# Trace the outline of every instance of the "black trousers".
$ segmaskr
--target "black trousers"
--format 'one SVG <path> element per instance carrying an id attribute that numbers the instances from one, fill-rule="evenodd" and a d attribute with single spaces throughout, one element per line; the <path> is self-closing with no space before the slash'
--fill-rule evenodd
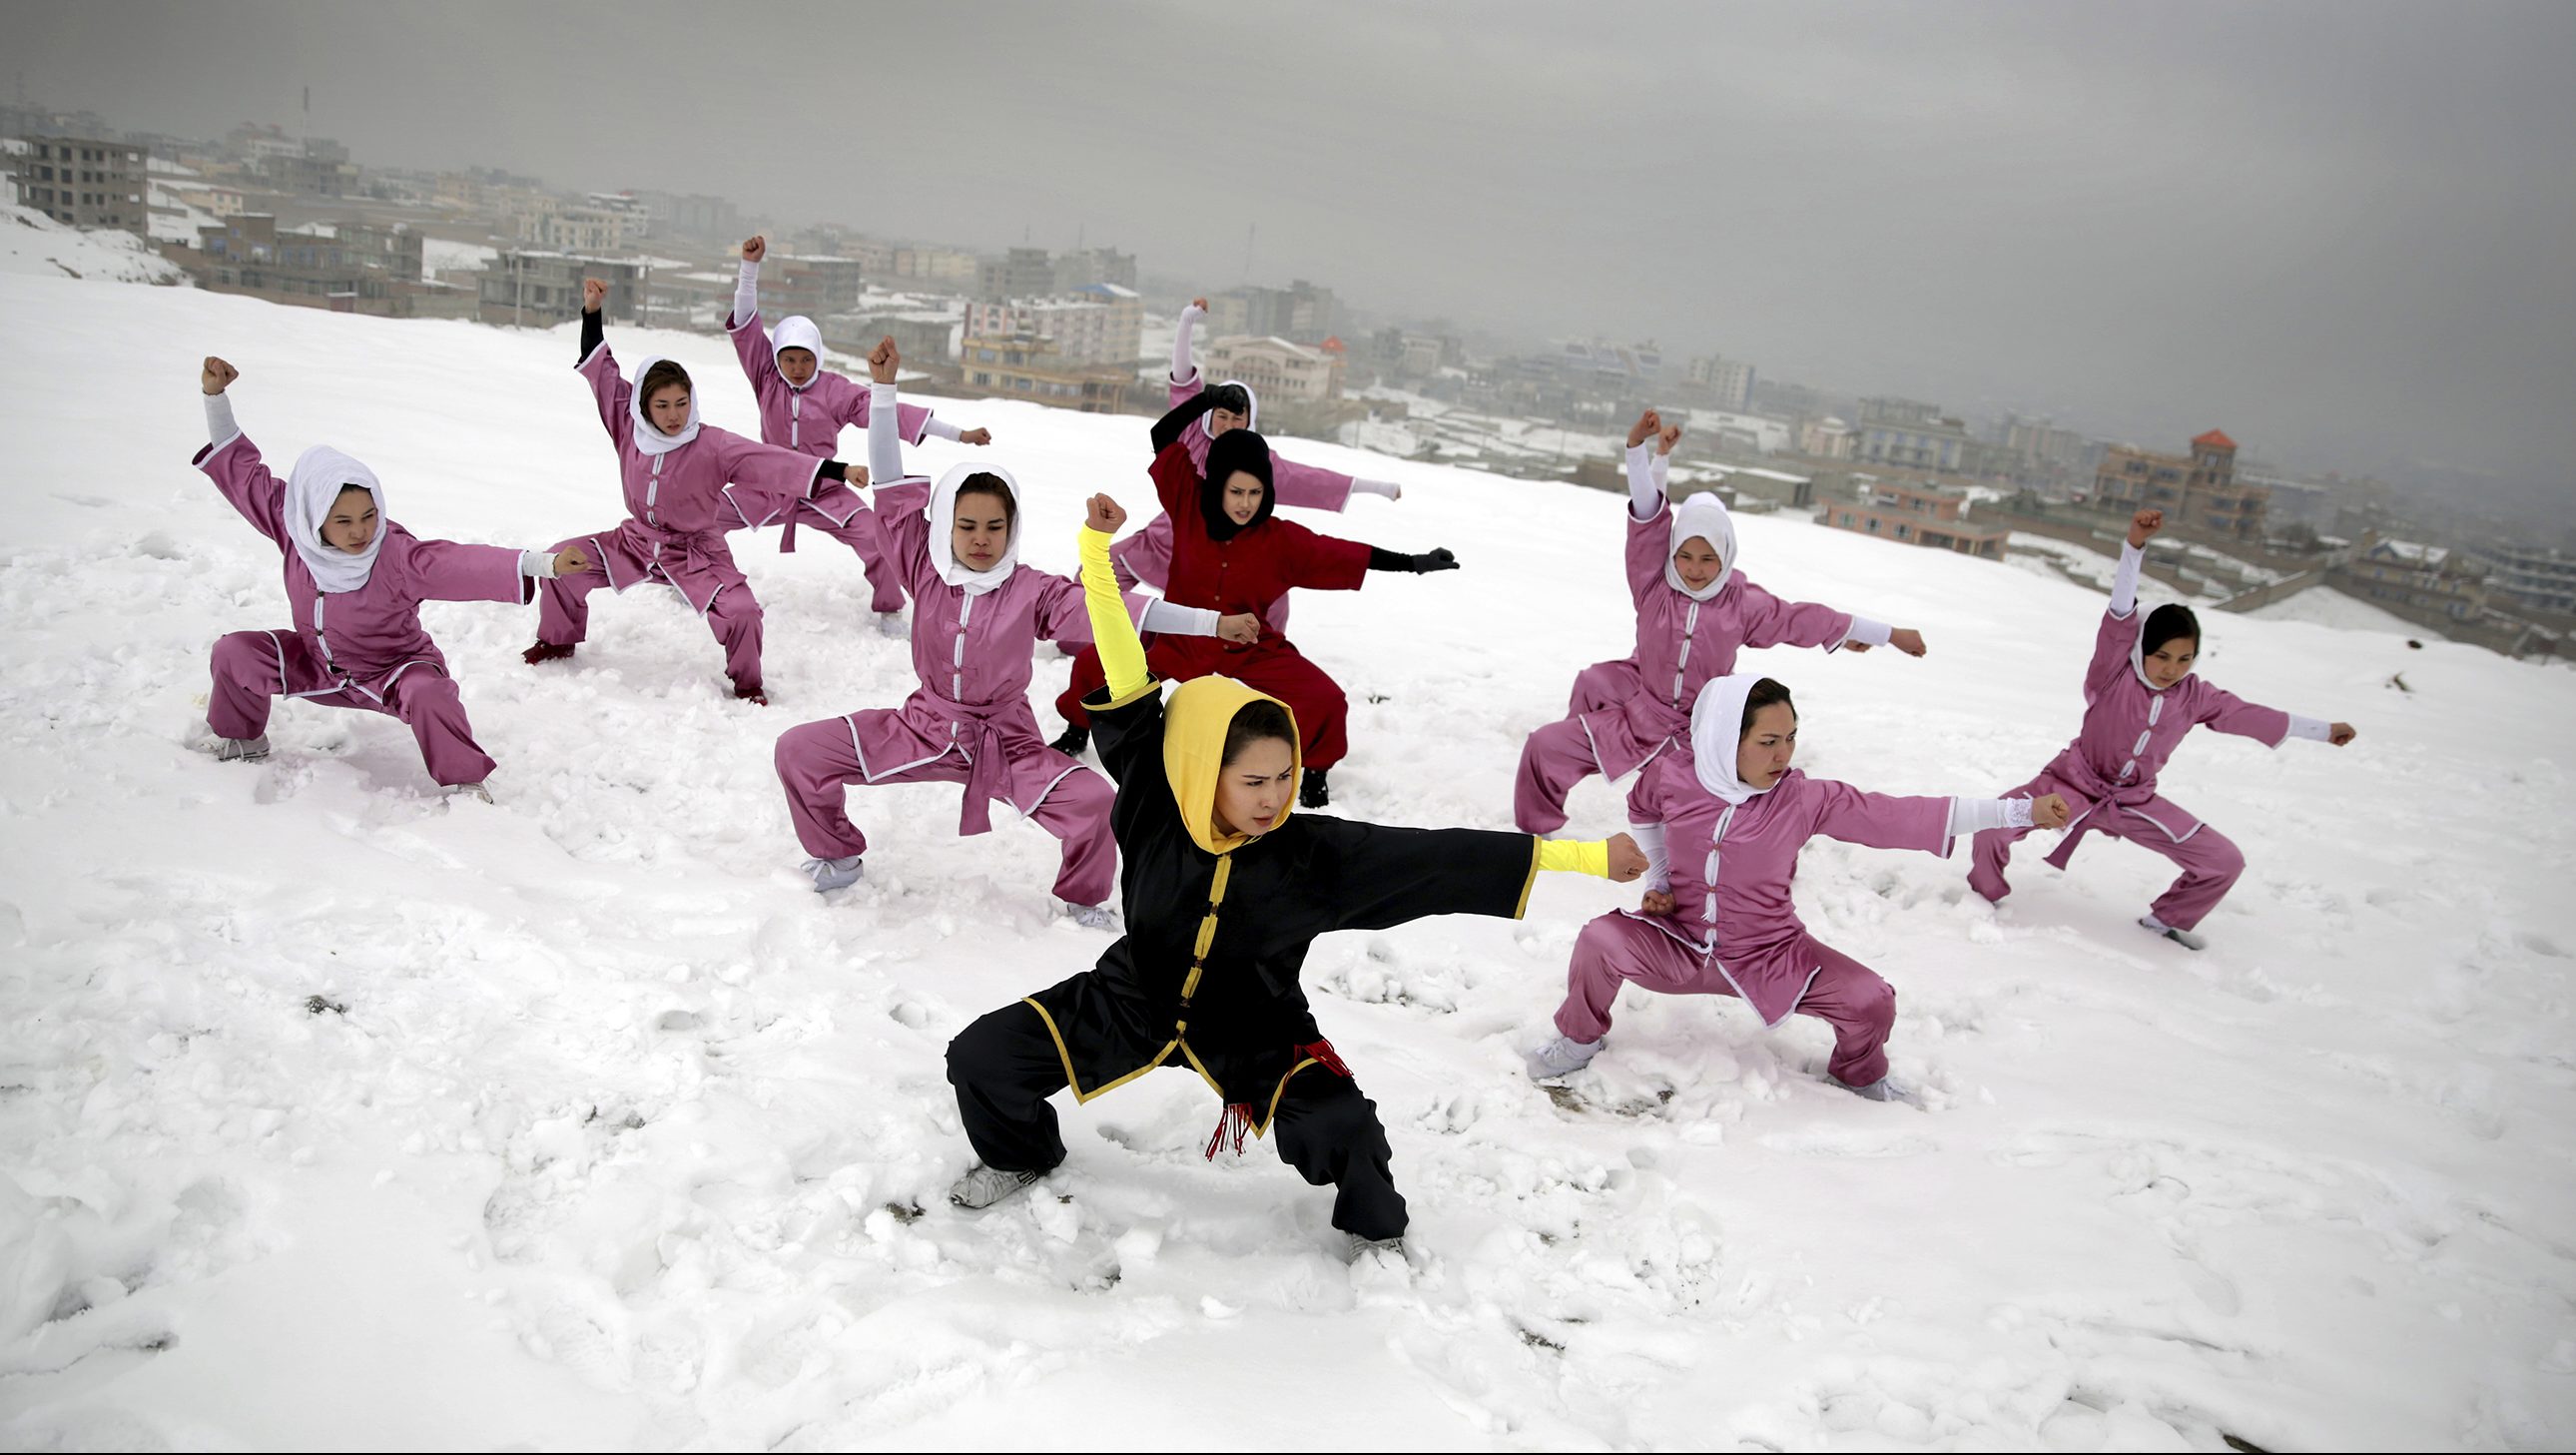
<path id="1" fill-rule="evenodd" d="M 982 1163 L 1009 1171 L 1043 1171 L 1055 1167 L 1067 1155 L 1049 1097 L 1068 1086 L 1063 1059 L 1043 1017 L 1027 1002 L 1015 1002 L 979 1018 L 948 1045 L 946 1074 L 957 1095 L 963 1126 Z M 1317 1065 L 1289 1078 L 1268 1134 L 1282 1159 L 1313 1185 L 1337 1187 L 1332 1225 L 1364 1239 L 1401 1236 L 1408 1222 L 1405 1202 L 1393 1184 L 1390 1147 L 1373 1103 L 1348 1079 Z M 1233 1093 L 1265 1111 L 1272 1086 Z M 1123 1064 L 1142 1065 L 1160 1048 L 1148 1045 Z M 1074 1048 L 1077 1061 L 1090 1061 L 1092 1048 Z M 1176 1055 L 1168 1065 L 1188 1070 L 1187 1062 Z"/>

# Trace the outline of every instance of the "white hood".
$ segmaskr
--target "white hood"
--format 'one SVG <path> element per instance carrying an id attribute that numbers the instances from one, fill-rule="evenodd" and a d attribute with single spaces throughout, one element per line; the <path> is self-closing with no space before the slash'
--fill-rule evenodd
<path id="1" fill-rule="evenodd" d="M 1667 585 L 1698 602 L 1713 598 L 1730 581 L 1737 558 L 1737 545 L 1731 513 L 1714 492 L 1701 492 L 1687 496 L 1673 506 L 1664 575 Z M 1671 559 L 1689 539 L 1704 538 L 1718 551 L 1722 563 L 1720 573 L 1704 588 L 1695 591 L 1686 586 Z"/>
<path id="2" fill-rule="evenodd" d="M 924 510 L 928 520 L 930 556 L 944 582 L 976 596 L 1002 586 L 1017 568 L 1017 542 L 1021 497 L 1014 476 L 1007 470 L 993 465 L 976 463 L 952 466 L 933 486 Z M 1013 501 L 1012 528 L 1002 556 L 991 569 L 973 571 L 955 558 L 952 547 L 957 495 L 967 477 L 987 473 L 1000 479 Z"/>
<path id="3" fill-rule="evenodd" d="M 664 435 L 650 423 L 641 382 L 663 356 L 647 356 L 637 362 L 630 379 L 630 409 L 633 442 L 636 448 L 647 455 L 661 455 L 680 448 L 695 439 L 700 429 L 700 407 L 692 379 L 688 421 L 677 435 Z"/>
<path id="4" fill-rule="evenodd" d="M 1245 427 L 1258 433 L 1258 395 L 1249 385 L 1238 379 L 1218 380 L 1216 387 L 1232 386 L 1242 390 L 1248 402 Z M 1214 437 L 1208 430 L 1206 419 L 1204 415 L 1193 423 L 1203 436 L 1212 441 Z"/>
<path id="5" fill-rule="evenodd" d="M 1691 712 L 1690 735 L 1696 775 L 1704 790 L 1731 805 L 1739 805 L 1769 790 L 1753 788 L 1738 776 L 1737 765 L 1745 703 L 1761 675 L 1756 673 L 1738 673 L 1711 679 L 1700 691 Z"/>
<path id="6" fill-rule="evenodd" d="M 2130 652 L 2133 673 L 2145 688 L 2152 693 L 2161 693 L 2172 688 L 2158 688 L 2143 670 L 2143 649 L 2145 617 L 2149 610 L 2142 602 L 2133 604 L 2133 611 L 2140 613 L 2140 630 L 2133 638 Z M 2189 680 L 2194 672 L 2186 672 L 2183 677 L 2176 680 L 2172 687 L 2179 687 Z"/>
<path id="7" fill-rule="evenodd" d="M 379 481 L 365 464 L 326 445 L 305 449 L 291 469 L 286 493 L 285 522 L 291 543 L 324 593 L 340 594 L 365 587 L 391 524 Z M 351 484 L 367 490 L 377 510 L 376 529 L 364 551 L 352 554 L 325 543 L 320 532 L 340 492 Z"/>
<path id="8" fill-rule="evenodd" d="M 823 346 L 818 327 L 808 316 L 796 315 L 782 319 L 772 335 L 773 364 L 778 354 L 788 348 L 804 348 L 815 355 L 817 366 L 814 374 L 803 384 L 789 384 L 791 389 L 801 392 L 823 377 L 821 365 Z M 785 378 L 783 369 L 779 372 L 783 382 Z"/>

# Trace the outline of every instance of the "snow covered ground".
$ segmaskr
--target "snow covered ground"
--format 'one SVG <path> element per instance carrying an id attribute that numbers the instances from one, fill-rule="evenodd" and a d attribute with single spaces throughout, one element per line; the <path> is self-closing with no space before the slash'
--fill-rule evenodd
<path id="1" fill-rule="evenodd" d="M 2266 621 L 2300 621 L 2350 631 L 2381 633 L 2424 640 L 2444 639 L 2444 633 L 2420 625 L 2330 587 L 2315 586 L 2249 614 Z"/>
<path id="2" fill-rule="evenodd" d="M 1319 1017 L 1384 1113 L 1415 1215 L 1408 1271 L 1339 1262 L 1327 1202 L 1256 1147 L 1240 1163 L 1199 1158 L 1219 1108 L 1180 1073 L 1065 1111 L 1072 1160 L 1032 1196 L 977 1218 L 940 1200 L 966 1159 L 939 1057 L 973 1015 L 1086 966 L 1107 942 L 1048 914 L 1053 842 L 1024 823 L 958 841 L 953 789 L 874 790 L 853 804 L 877 844 L 864 885 L 826 902 L 805 887 L 769 760 L 781 728 L 904 694 L 906 652 L 869 629 L 860 574 L 827 540 L 739 547 L 769 611 L 769 710 L 726 700 L 714 645 L 660 592 L 596 598 L 592 643 L 569 665 L 522 667 L 533 614 L 480 604 L 429 608 L 498 772 L 498 806 L 440 804 L 393 721 L 284 704 L 265 764 L 220 766 L 183 748 L 216 634 L 283 622 L 275 558 L 186 463 L 202 440 L 196 357 L 232 359 L 240 421 L 278 463 L 325 439 L 372 463 L 415 532 L 535 546 L 618 518 L 611 463 L 573 364 L 574 339 L 50 278 L 0 277 L 0 389 L 23 422 L 0 602 L 9 623 L 0 730 L 0 1439 L 19 1448 L 1123 1446 L 1986 1448 L 2550 1448 L 2576 1442 L 2570 737 L 2576 674 L 2302 622 L 2216 619 L 2204 669 L 2251 698 L 2359 724 L 2353 748 L 2194 740 L 2168 786 L 2246 848 L 2252 867 L 2195 956 L 2134 927 L 2164 861 L 2097 841 L 2061 876 L 2026 849 L 2002 914 L 1965 893 L 1962 862 L 1818 844 L 1802 881 L 1808 921 L 1899 988 L 1895 1059 L 1933 1109 L 1866 1104 L 1817 1081 L 1827 1037 L 1809 1022 L 1766 1034 L 1735 1001 L 1626 999 L 1609 1049 L 1557 1099 L 1523 1079 L 1579 926 L 1630 893 L 1552 875 L 1523 923 L 1457 919 L 1322 941 L 1311 963 Z M 1618 496 L 1299 444 L 1294 453 L 1404 483 L 1332 527 L 1401 549 L 1456 548 L 1465 570 L 1299 601 L 1298 638 L 1352 690 L 1354 754 L 1334 776 L 1337 812 L 1406 823 L 1505 825 L 1514 754 L 1582 665 L 1626 650 Z M 1807 767 L 1891 791 L 1988 792 L 2020 782 L 2070 736 L 2098 598 L 2065 581 L 1772 518 L 1741 522 L 1745 568 L 1767 586 L 1923 628 L 1930 658 L 1757 655 L 1800 693 Z M 1107 487 L 1143 515 L 1143 421 L 957 401 L 1028 487 L 1030 559 L 1069 567 L 1079 494 Z M 699 373 L 709 419 L 741 429 L 754 415 L 724 340 L 618 329 L 624 357 L 666 348 Z M 1615 828 L 1617 790 L 1579 791 L 1576 828 Z"/>
<path id="3" fill-rule="evenodd" d="M 60 224 L 35 209 L 0 203 L 0 273 L 117 282 L 187 285 L 185 270 L 148 249 L 139 237 L 116 230 L 83 231 Z M 8 320 L 13 334 L 18 330 L 14 311 Z"/>

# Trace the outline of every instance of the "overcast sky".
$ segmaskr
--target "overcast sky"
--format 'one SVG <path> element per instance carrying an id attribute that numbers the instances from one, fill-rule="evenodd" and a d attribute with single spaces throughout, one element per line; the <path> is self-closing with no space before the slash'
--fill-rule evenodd
<path id="1" fill-rule="evenodd" d="M 1378 312 L 1445 315 L 1512 336 L 1600 335 L 1749 359 L 1769 376 L 1932 399 L 1957 412 L 2015 406 L 2164 447 L 2215 424 L 2268 456 L 2321 469 L 2435 460 L 2567 496 L 2576 359 L 2576 5 L 2564 4 L 1408 5 L 1379 0 L 1281 5 L 541 5 L 35 4 L 0 3 L 20 95 L 138 129 L 213 136 L 241 119 L 297 124 L 301 87 L 312 86 L 314 127 L 371 164 L 504 166 L 576 188 L 662 187 L 726 194 L 757 221 L 841 218 L 885 233 L 978 245 L 1115 243 L 1153 272 L 1222 287 L 1251 282 L 1311 278 Z"/>

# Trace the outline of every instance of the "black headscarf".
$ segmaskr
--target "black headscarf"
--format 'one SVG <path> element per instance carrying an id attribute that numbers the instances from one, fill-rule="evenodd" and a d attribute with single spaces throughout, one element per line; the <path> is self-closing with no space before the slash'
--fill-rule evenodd
<path id="1" fill-rule="evenodd" d="M 1271 451 L 1263 437 L 1249 428 L 1237 428 L 1215 437 L 1210 447 L 1200 497 L 1203 518 L 1212 540 L 1226 541 L 1239 532 L 1257 527 L 1271 517 L 1275 502 Z M 1237 471 L 1253 474 L 1263 485 L 1262 499 L 1252 519 L 1239 527 L 1225 510 L 1223 504 L 1225 484 Z"/>

